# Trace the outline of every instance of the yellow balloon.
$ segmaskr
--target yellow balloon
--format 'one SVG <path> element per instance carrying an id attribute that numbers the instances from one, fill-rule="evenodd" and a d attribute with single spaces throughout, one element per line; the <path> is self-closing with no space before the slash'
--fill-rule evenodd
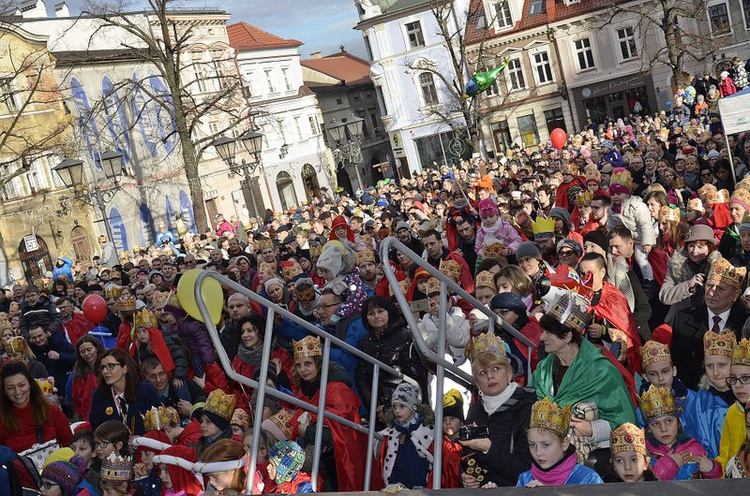
<path id="1" fill-rule="evenodd" d="M 185 311 L 189 315 L 200 322 L 204 322 L 203 318 L 197 304 L 195 297 L 195 290 L 196 280 L 199 274 L 203 272 L 203 269 L 190 269 L 182 275 L 178 283 L 177 290 L 177 295 L 181 306 Z M 223 304 L 223 292 L 220 284 L 216 279 L 208 278 L 203 281 L 201 288 L 201 293 L 212 321 L 216 325 L 220 320 Z"/>

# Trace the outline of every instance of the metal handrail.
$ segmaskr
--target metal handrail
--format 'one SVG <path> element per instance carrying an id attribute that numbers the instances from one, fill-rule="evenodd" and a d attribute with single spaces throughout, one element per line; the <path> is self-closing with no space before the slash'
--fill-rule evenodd
<path id="1" fill-rule="evenodd" d="M 380 249 L 380 257 L 384 273 L 390 285 L 410 329 L 414 340 L 421 354 L 436 365 L 436 381 L 435 426 L 436 432 L 441 432 L 443 419 L 442 399 L 443 395 L 445 369 L 470 384 L 474 384 L 474 378 L 460 369 L 452 362 L 445 359 L 446 332 L 447 288 L 463 298 L 488 317 L 488 329 L 494 329 L 495 321 L 507 332 L 527 346 L 529 359 L 535 346 L 533 342 L 509 324 L 501 319 L 457 284 L 445 276 L 406 246 L 395 238 L 388 237 L 383 240 Z M 404 294 L 399 289 L 399 284 L 393 269 L 388 261 L 390 248 L 395 249 L 440 281 L 439 310 L 437 353 L 428 348 L 424 340 Z M 433 456 L 433 489 L 441 489 L 442 451 L 442 435 L 436 435 Z M 531 359 L 527 363 L 527 381 L 531 384 Z"/>
<path id="2" fill-rule="evenodd" d="M 316 414 L 318 419 L 325 418 L 368 435 L 368 440 L 364 488 L 367 492 L 370 488 L 375 438 L 382 439 L 381 435 L 375 432 L 377 401 L 377 395 L 372 393 L 369 408 L 369 425 L 365 427 L 325 410 L 325 392 L 328 382 L 328 369 L 330 361 L 330 350 L 332 344 L 366 362 L 373 366 L 372 392 L 377 391 L 381 369 L 389 374 L 418 387 L 417 381 L 384 363 L 370 356 L 335 336 L 317 327 L 293 314 L 286 309 L 264 298 L 215 271 L 204 271 L 196 277 L 194 292 L 197 304 L 222 367 L 229 378 L 257 390 L 253 430 L 252 448 L 247 478 L 247 490 L 250 495 L 253 488 L 261 430 L 262 414 L 266 394 L 270 396 Z M 241 375 L 234 370 L 221 342 L 217 328 L 212 321 L 202 294 L 201 285 L 206 278 L 211 278 L 267 308 L 266 325 L 263 343 L 263 350 L 258 381 Z M 267 382 L 274 328 L 274 318 L 277 313 L 288 319 L 324 340 L 323 359 L 321 370 L 321 387 L 318 405 L 313 405 L 281 391 L 267 388 Z M 317 422 L 314 449 L 313 468 L 311 476 L 313 488 L 317 490 L 318 471 L 322 439 L 323 422 Z"/>

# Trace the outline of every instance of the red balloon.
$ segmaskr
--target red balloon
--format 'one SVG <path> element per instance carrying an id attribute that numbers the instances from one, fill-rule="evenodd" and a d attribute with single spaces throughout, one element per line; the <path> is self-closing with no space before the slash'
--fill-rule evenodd
<path id="1" fill-rule="evenodd" d="M 84 300 L 82 307 L 83 313 L 89 320 L 95 324 L 98 324 L 104 321 L 108 312 L 107 302 L 100 295 L 89 295 Z"/>
<path id="2" fill-rule="evenodd" d="M 562 149 L 565 145 L 567 138 L 565 131 L 560 128 L 554 128 L 550 134 L 550 138 L 552 143 L 554 147 L 558 149 Z"/>

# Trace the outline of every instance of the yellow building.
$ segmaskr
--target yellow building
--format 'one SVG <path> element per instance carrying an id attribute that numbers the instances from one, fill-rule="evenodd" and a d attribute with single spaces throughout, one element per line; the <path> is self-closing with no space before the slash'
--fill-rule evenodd
<path id="1" fill-rule="evenodd" d="M 47 37 L 30 33 L 12 24 L 0 23 L 0 286 L 4 287 L 15 281 L 26 279 L 30 282 L 52 270 L 55 259 L 62 254 L 86 265 L 94 254 L 95 238 L 93 211 L 86 204 L 72 200 L 74 193 L 65 187 L 57 174 L 51 170 L 66 156 L 75 156 L 77 147 L 69 115 L 53 73 L 54 59 L 47 50 Z"/>

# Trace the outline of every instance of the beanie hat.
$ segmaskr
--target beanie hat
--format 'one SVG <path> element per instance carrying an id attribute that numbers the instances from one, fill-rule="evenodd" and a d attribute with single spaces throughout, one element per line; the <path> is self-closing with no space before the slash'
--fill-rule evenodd
<path id="1" fill-rule="evenodd" d="M 720 158 L 720 152 L 719 152 L 716 150 L 710 150 L 707 155 L 707 159 L 716 158 Z"/>
<path id="2" fill-rule="evenodd" d="M 270 279 L 264 283 L 264 288 L 267 294 L 268 292 L 270 287 L 274 285 L 282 286 L 282 290 L 285 286 L 285 285 L 283 281 L 277 277 L 275 277 Z"/>
<path id="3" fill-rule="evenodd" d="M 329 270 L 336 277 L 341 271 L 343 267 L 343 245 L 337 244 L 328 244 L 327 242 L 316 264 L 317 268 Z"/>
<path id="4" fill-rule="evenodd" d="M 567 209 L 560 207 L 553 207 L 550 211 L 548 216 L 556 218 L 562 220 L 567 224 L 569 223 L 570 219 L 570 214 Z"/>
<path id="5" fill-rule="evenodd" d="M 605 235 L 598 231 L 592 231 L 583 236 L 584 243 L 589 242 L 593 243 L 600 247 L 605 253 L 609 251 L 609 244 L 607 239 Z"/>
<path id="6" fill-rule="evenodd" d="M 536 243 L 531 241 L 527 241 L 520 244 L 515 251 L 516 259 L 519 260 L 527 257 L 536 259 L 540 259 L 542 258 L 540 250 Z"/>
<path id="7" fill-rule="evenodd" d="M 577 241 L 570 239 L 561 239 L 557 244 L 556 248 L 556 252 L 559 252 L 562 248 L 567 247 L 571 249 L 576 253 L 578 257 L 581 257 L 583 253 L 583 247 Z"/>
<path id="8" fill-rule="evenodd" d="M 607 148 L 612 149 L 614 146 L 612 141 L 608 139 L 603 139 L 600 143 L 602 148 Z"/>
<path id="9" fill-rule="evenodd" d="M 64 494 L 73 494 L 76 488 L 79 483 L 88 463 L 81 456 L 75 456 L 69 461 L 56 461 L 49 464 L 42 470 L 41 477 L 59 485 Z"/>
<path id="10" fill-rule="evenodd" d="M 399 221 L 397 225 L 396 232 L 401 231 L 399 230 L 405 229 L 411 231 L 411 227 L 409 223 L 405 221 Z"/>
<path id="11" fill-rule="evenodd" d="M 527 315 L 527 308 L 521 297 L 514 293 L 507 292 L 505 293 L 501 293 L 493 297 L 490 302 L 490 310 L 510 310 L 519 315 Z"/>
<path id="12" fill-rule="evenodd" d="M 286 440 L 277 442 L 269 451 L 268 460 L 272 461 L 276 467 L 276 474 L 275 483 L 280 484 L 290 481 L 302 469 L 305 459 L 305 451 L 295 442 Z"/>
<path id="13" fill-rule="evenodd" d="M 480 218 L 484 218 L 488 216 L 499 215 L 499 211 L 497 206 L 493 200 L 488 198 L 481 201 L 479 205 L 479 212 Z"/>
<path id="14" fill-rule="evenodd" d="M 454 417 L 459 419 L 463 422 L 465 420 L 464 416 L 463 405 L 464 404 L 462 394 L 456 389 L 451 389 L 443 396 L 443 418 L 448 417 Z"/>
<path id="15" fill-rule="evenodd" d="M 404 405 L 413 410 L 415 410 L 418 403 L 419 392 L 418 387 L 406 382 L 401 382 L 394 391 L 391 398 L 391 404 L 398 403 Z"/>
<path id="16" fill-rule="evenodd" d="M 75 452 L 69 447 L 63 447 L 65 448 L 60 448 L 52 452 L 44 461 L 43 466 L 46 466 L 54 462 L 63 461 L 67 462 L 68 461 L 75 456 Z"/>

